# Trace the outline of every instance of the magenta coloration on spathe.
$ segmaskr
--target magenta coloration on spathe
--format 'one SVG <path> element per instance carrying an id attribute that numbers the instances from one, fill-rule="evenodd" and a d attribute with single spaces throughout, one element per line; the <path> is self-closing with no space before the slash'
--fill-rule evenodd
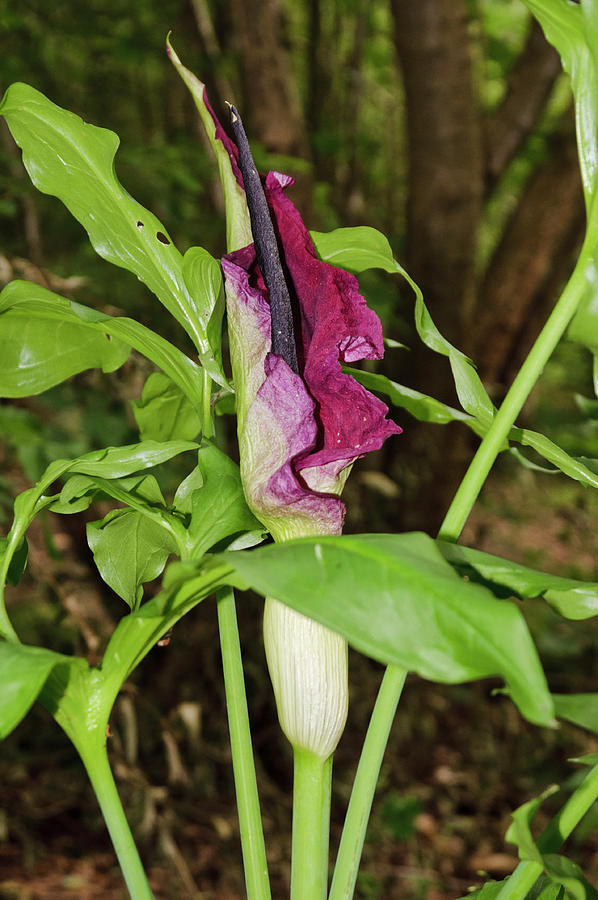
<path id="1" fill-rule="evenodd" d="M 402 432 L 399 426 L 387 418 L 388 407 L 342 370 L 342 364 L 364 359 L 380 359 L 384 353 L 381 324 L 377 315 L 368 307 L 354 275 L 320 260 L 299 212 L 283 191 L 294 182 L 291 177 L 272 171 L 262 180 L 290 293 L 299 320 L 296 324 L 299 376 L 271 351 L 268 295 L 252 244 L 229 254 L 221 261 L 226 283 L 230 327 L 245 369 L 235 372 L 239 401 L 246 396 L 247 410 L 239 412 L 247 442 L 241 438 L 241 453 L 252 458 L 241 463 L 247 499 L 255 513 L 270 527 L 273 520 L 281 523 L 285 516 L 302 520 L 298 532 L 311 533 L 310 518 L 317 533 L 341 533 L 345 507 L 338 495 L 343 487 L 343 471 L 362 455 L 380 448 L 388 436 Z M 238 183 L 243 184 L 237 161 L 237 148 L 221 127 L 204 95 L 205 103 L 216 124 L 216 136 L 226 148 Z M 259 454 L 249 448 L 258 442 Z M 253 385 L 246 390 L 239 380 Z"/>

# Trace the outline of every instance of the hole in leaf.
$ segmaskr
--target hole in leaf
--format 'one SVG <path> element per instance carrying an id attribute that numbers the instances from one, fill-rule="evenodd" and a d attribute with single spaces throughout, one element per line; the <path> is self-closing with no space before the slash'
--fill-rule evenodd
<path id="1" fill-rule="evenodd" d="M 156 237 L 158 241 L 165 245 L 169 245 L 170 241 L 167 236 L 163 233 L 159 231 L 156 233 Z"/>
<path id="2" fill-rule="evenodd" d="M 137 224 L 137 226 L 140 230 L 144 228 L 144 223 L 140 220 L 138 220 L 136 224 Z"/>

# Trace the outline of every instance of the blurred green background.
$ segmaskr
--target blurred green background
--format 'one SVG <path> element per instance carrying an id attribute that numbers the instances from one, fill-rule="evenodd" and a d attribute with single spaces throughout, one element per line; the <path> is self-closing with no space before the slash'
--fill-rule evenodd
<path id="1" fill-rule="evenodd" d="M 0 89 L 19 79 L 35 86 L 55 102 L 120 135 L 117 175 L 130 193 L 161 218 L 180 250 L 199 244 L 218 256 L 224 252 L 223 207 L 215 168 L 190 97 L 163 52 L 167 31 L 184 63 L 204 80 L 217 112 L 231 99 L 243 114 L 258 166 L 294 174 L 293 198 L 312 229 L 369 223 L 387 233 L 397 256 L 421 286 L 440 331 L 473 357 L 494 400 L 499 402 L 561 289 L 583 236 L 584 212 L 577 167 L 570 92 L 557 57 L 520 3 L 512 0 L 141 0 L 132 5 L 114 0 L 5 0 L 0 7 Z M 547 734 L 523 723 L 505 698 L 491 698 L 492 683 L 447 689 L 412 679 L 405 693 L 382 774 L 357 896 L 364 898 L 451 898 L 461 896 L 486 873 L 499 880 L 515 866 L 514 850 L 502 841 L 510 810 L 551 782 L 577 779 L 566 758 L 597 749 L 596 740 L 569 726 Z M 111 745 L 116 774 L 159 898 L 236 898 L 244 895 L 213 603 L 206 602 L 174 634 L 169 647 L 154 651 L 116 705 Z M 121 898 L 124 894 L 98 811 L 68 742 L 37 707 L 3 746 L 0 767 L 0 898 Z M 21 277 L 108 312 L 131 314 L 190 350 L 159 304 L 133 276 L 96 258 L 83 231 L 58 201 L 34 191 L 3 121 L 0 125 L 0 284 Z M 38 477 L 50 460 L 136 439 L 130 401 L 138 398 L 149 368 L 136 354 L 115 375 L 88 372 L 38 397 L 0 404 L 0 525 L 9 527 L 13 497 Z M 563 477 L 535 473 L 508 456 L 500 460 L 467 527 L 464 542 L 563 574 L 597 580 L 596 497 Z M 85 541 L 85 518 L 47 516 L 32 528 L 30 572 L 10 598 L 23 639 L 96 660 L 123 605 L 97 580 Z M 357 467 L 347 486 L 347 530 L 425 530 L 434 534 L 476 444 L 456 426 L 419 425 L 395 409 L 404 434 Z M 278 732 L 261 648 L 259 599 L 248 595 L 239 606 L 274 893 L 281 897 L 288 883 L 291 752 Z M 520 419 L 577 455 L 598 457 L 598 431 L 592 407 L 578 399 L 592 396 L 591 362 L 584 350 L 562 344 Z M 379 370 L 400 382 L 456 404 L 448 364 L 419 347 L 412 324 L 412 295 L 388 276 L 371 271 L 360 279 L 363 291 L 383 320 L 385 333 L 410 348 L 389 351 Z M 531 601 L 525 606 L 554 691 L 596 691 L 595 626 L 567 624 Z M 351 717 L 338 753 L 333 810 L 333 847 L 338 838 L 354 768 L 380 675 L 376 664 L 353 655 Z M 570 852 L 598 879 L 598 847 L 588 822 Z M 230 422 L 222 418 L 219 439 L 234 452 Z"/>

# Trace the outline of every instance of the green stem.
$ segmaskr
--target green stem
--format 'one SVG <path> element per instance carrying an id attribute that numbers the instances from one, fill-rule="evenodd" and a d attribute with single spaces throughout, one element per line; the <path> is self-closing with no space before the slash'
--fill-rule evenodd
<path id="1" fill-rule="evenodd" d="M 294 747 L 293 829 L 292 839 L 291 900 L 326 900 L 328 884 L 328 858 L 332 765 L 332 755 L 324 761 L 309 751 Z"/>
<path id="2" fill-rule="evenodd" d="M 14 629 L 2 602 L 0 604 L 0 635 L 6 640 L 15 643 L 20 643 L 19 637 Z"/>
<path id="3" fill-rule="evenodd" d="M 270 900 L 270 890 L 265 847 L 253 754 L 234 596 L 232 589 L 226 588 L 218 593 L 218 617 L 233 765 L 244 866 L 248 900 Z"/>
<path id="4" fill-rule="evenodd" d="M 598 797 L 598 764 L 592 769 L 538 838 L 537 844 L 541 854 L 552 853 L 557 851 Z M 496 900 L 523 900 L 534 885 L 543 870 L 543 865 L 534 861 L 526 860 L 519 863 L 515 871 L 508 879 L 497 896 Z"/>
<path id="5" fill-rule="evenodd" d="M 375 790 L 390 731 L 407 673 L 397 666 L 388 666 L 385 672 L 370 721 L 354 783 L 344 825 L 329 896 L 329 900 L 350 900 L 353 896 L 369 818 Z"/>
<path id="6" fill-rule="evenodd" d="M 95 740 L 85 740 L 85 747 L 77 746 L 97 798 L 121 867 L 132 900 L 153 900 L 153 896 L 121 803 L 109 763 L 104 736 Z"/>
<path id="7" fill-rule="evenodd" d="M 487 433 L 483 439 L 449 507 L 438 536 L 446 540 L 457 540 L 488 475 L 507 438 L 509 432 L 548 360 L 572 319 L 587 288 L 586 269 L 591 257 L 594 241 L 590 242 L 586 239 L 574 270 L 563 292 L 511 386 Z"/>

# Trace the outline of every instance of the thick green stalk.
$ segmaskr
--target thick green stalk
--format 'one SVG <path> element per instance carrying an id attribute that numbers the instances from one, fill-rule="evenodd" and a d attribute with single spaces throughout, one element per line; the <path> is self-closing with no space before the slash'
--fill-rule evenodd
<path id="1" fill-rule="evenodd" d="M 537 844 L 541 854 L 555 853 L 587 812 L 598 797 L 598 765 L 595 765 L 590 771 L 584 780 L 572 794 L 559 812 L 550 822 L 538 839 Z M 495 900 L 524 900 L 543 870 L 543 865 L 534 861 L 526 860 L 519 863 L 515 871 L 507 880 Z"/>
<path id="2" fill-rule="evenodd" d="M 248 900 L 270 900 L 271 895 L 251 736 L 234 594 L 232 588 L 224 588 L 217 593 L 218 621 L 231 748 L 245 877 Z M 211 406 L 211 392 L 212 380 L 204 368 L 204 395 L 203 436 L 209 439 L 214 436 L 213 412 Z"/>
<path id="3" fill-rule="evenodd" d="M 332 765 L 332 756 L 325 760 L 306 750 L 294 747 L 294 771 L 291 900 L 326 900 L 328 883 L 328 859 Z"/>
<path id="4" fill-rule="evenodd" d="M 225 588 L 218 593 L 218 617 L 233 765 L 244 866 L 248 900 L 270 900 L 270 889 L 263 831 L 253 754 L 234 596 L 233 589 Z"/>
<path id="5" fill-rule="evenodd" d="M 353 786 L 342 834 L 329 896 L 329 900 L 350 900 L 353 896 L 372 803 L 390 730 L 401 694 L 407 673 L 397 666 L 389 666 L 384 675 L 369 725 Z"/>
<path id="6" fill-rule="evenodd" d="M 87 736 L 84 743 L 76 743 L 97 798 L 111 838 L 132 900 L 153 900 L 153 896 L 120 800 L 109 763 L 104 736 L 97 735 L 90 740 Z"/>
<path id="7" fill-rule="evenodd" d="M 563 292 L 509 390 L 488 431 L 481 443 L 449 507 L 438 536 L 446 540 L 457 540 L 488 475 L 507 438 L 509 432 L 546 364 L 573 317 L 587 288 L 586 271 L 595 243 L 586 239 L 574 270 Z"/>

